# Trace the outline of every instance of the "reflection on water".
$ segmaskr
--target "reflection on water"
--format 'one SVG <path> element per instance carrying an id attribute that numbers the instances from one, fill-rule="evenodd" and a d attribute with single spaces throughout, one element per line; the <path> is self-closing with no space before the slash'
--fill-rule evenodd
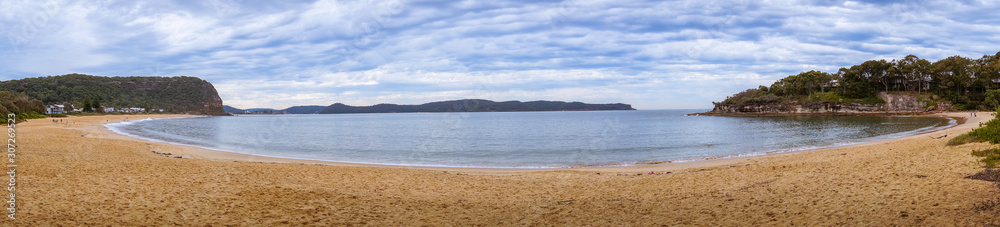
<path id="1" fill-rule="evenodd" d="M 145 138 L 258 155 L 347 162 L 427 166 L 533 168 L 603 165 L 623 165 L 667 161 L 680 161 L 740 155 L 755 155 L 778 151 L 791 151 L 855 143 L 897 137 L 948 125 L 949 119 L 929 117 L 819 116 L 755 117 L 727 117 L 685 116 L 690 110 L 650 110 L 644 111 L 461 113 L 346 114 L 342 115 L 282 115 L 184 118 L 152 120 L 110 125 L 117 131 Z"/>

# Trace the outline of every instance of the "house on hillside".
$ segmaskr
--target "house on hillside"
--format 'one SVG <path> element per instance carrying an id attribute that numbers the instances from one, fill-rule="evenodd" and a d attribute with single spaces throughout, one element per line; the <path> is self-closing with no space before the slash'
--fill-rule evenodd
<path id="1" fill-rule="evenodd" d="M 831 80 L 825 84 L 822 85 L 823 88 L 837 88 L 840 86 L 840 82 L 837 80 Z"/>
<path id="2" fill-rule="evenodd" d="M 130 108 L 126 108 L 122 109 L 122 112 L 127 113 L 138 113 L 145 112 L 145 108 L 142 108 L 132 107 Z"/>
<path id="3" fill-rule="evenodd" d="M 46 114 L 61 114 L 65 113 L 64 109 L 65 107 L 64 105 L 54 104 L 55 105 L 50 105 L 46 107 Z"/>

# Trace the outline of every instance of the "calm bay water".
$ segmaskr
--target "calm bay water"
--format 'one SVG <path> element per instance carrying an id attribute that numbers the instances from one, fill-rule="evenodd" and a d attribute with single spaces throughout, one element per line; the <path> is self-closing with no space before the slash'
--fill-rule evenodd
<path id="1" fill-rule="evenodd" d="M 684 116 L 699 110 L 641 110 L 630 111 L 540 112 L 352 114 L 312 115 L 267 115 L 177 118 L 134 121 L 107 125 L 114 131 L 136 137 L 255 155 L 344 162 L 418 166 L 509 168 L 550 168 L 607 165 L 630 165 L 653 162 L 702 160 L 710 158 L 758 155 L 844 145 L 899 137 L 954 125 L 954 120 L 932 117 L 819 116 L 769 117 L 730 117 Z"/>

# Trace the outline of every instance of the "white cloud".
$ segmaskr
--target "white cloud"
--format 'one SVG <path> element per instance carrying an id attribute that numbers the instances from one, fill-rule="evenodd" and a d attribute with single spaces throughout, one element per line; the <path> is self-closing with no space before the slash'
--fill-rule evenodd
<path id="1" fill-rule="evenodd" d="M 363 105 L 383 102 L 412 103 L 462 98 L 628 102 L 642 108 L 681 108 L 706 107 L 730 94 L 803 71 L 818 69 L 828 71 L 878 58 L 900 58 L 908 54 L 934 60 L 954 55 L 975 57 L 1000 51 L 1000 20 L 988 17 L 1000 7 L 993 2 L 905 1 L 899 3 L 766 1 L 568 1 L 545 3 L 506 1 L 423 2 L 411 1 L 350 1 L 322 0 L 306 3 L 217 1 L 197 5 L 186 2 L 140 1 L 67 2 L 53 1 L 2 1 L 0 23 L 7 41 L 0 40 L 1 79 L 80 72 L 101 75 L 185 75 L 202 77 L 214 83 L 226 103 L 245 107 L 283 107 L 308 104 L 325 105 L 335 102 Z M 43 20 L 48 2 L 56 2 L 58 12 Z"/>

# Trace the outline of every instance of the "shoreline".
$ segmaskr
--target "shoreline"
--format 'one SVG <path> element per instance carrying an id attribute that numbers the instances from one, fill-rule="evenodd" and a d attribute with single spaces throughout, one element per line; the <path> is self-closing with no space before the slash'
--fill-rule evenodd
<path id="1" fill-rule="evenodd" d="M 934 133 L 947 131 L 954 130 L 961 126 L 966 124 L 970 119 L 964 118 L 964 116 L 957 116 L 962 112 L 946 112 L 948 113 L 924 114 L 920 116 L 934 116 L 954 119 L 956 124 L 938 129 L 900 137 L 836 146 L 818 148 L 787 152 L 771 152 L 761 155 L 755 155 L 743 157 L 734 157 L 708 158 L 701 160 L 690 162 L 672 162 L 629 166 L 617 167 L 589 167 L 586 169 L 610 171 L 620 170 L 665 171 L 672 171 L 697 168 L 706 168 L 719 167 L 734 164 L 749 162 L 774 156 L 791 156 L 805 153 L 861 147 L 882 143 L 899 142 L 905 139 L 912 139 Z M 978 126 L 978 122 L 985 122 L 985 120 L 979 120 L 976 125 Z"/>
<path id="2" fill-rule="evenodd" d="M 888 112 L 834 112 L 812 113 L 779 112 L 743 112 L 721 113 L 717 113 L 709 111 L 709 112 L 686 114 L 690 116 L 714 116 L 737 117 L 763 117 L 786 116 L 909 116 L 932 115 L 937 115 L 951 113 L 962 113 L 960 112 L 942 112 L 920 111 L 910 111 Z M 969 111 L 970 114 L 973 111 Z"/>
<path id="3" fill-rule="evenodd" d="M 30 120 L 18 125 L 17 220 L 12 221 L 16 226 L 85 225 L 374 225 L 385 226 L 502 225 L 618 225 L 641 226 L 674 225 L 750 225 L 785 226 L 794 225 L 903 226 L 952 225 L 969 226 L 1000 225 L 1000 208 L 986 208 L 1000 200 L 998 183 L 965 178 L 982 171 L 984 166 L 969 151 L 996 147 L 985 142 L 945 147 L 947 140 L 993 118 L 987 114 L 951 128 L 913 136 L 835 148 L 745 158 L 626 167 L 520 170 L 432 168 L 341 164 L 265 158 L 148 141 L 112 132 L 101 124 L 137 116 L 98 116 L 61 118 L 71 123 L 54 123 L 46 119 Z M 969 113 L 951 113 L 946 115 L 960 118 Z M 191 115 L 147 115 L 140 118 Z M 947 134 L 948 138 L 932 139 Z"/>
<path id="4" fill-rule="evenodd" d="M 946 114 L 957 115 L 958 111 L 949 113 L 921 114 L 914 116 L 948 118 L 956 120 L 956 125 L 940 126 L 935 129 L 899 137 L 841 145 L 831 145 L 814 148 L 799 148 L 785 149 L 793 151 L 783 151 L 779 150 L 763 152 L 762 154 L 741 154 L 680 160 L 669 160 L 630 164 L 616 164 L 544 168 L 476 167 L 429 166 L 364 163 L 309 159 L 243 153 L 239 152 L 167 141 L 139 136 L 115 130 L 110 125 L 122 123 L 126 121 L 111 122 L 100 125 L 111 133 L 139 140 L 186 147 L 202 150 L 195 153 L 187 152 L 178 153 L 184 156 L 220 161 L 236 161 L 253 160 L 257 162 L 312 164 L 339 166 L 350 166 L 396 168 L 409 168 L 439 170 L 448 170 L 459 171 L 463 170 L 508 172 L 531 171 L 583 170 L 650 169 L 645 167 L 654 166 L 664 171 L 691 168 L 710 167 L 745 161 L 750 159 L 775 155 L 790 154 L 863 145 L 883 141 L 895 140 L 913 136 L 919 136 L 953 128 L 965 123 L 963 116 L 947 116 Z M 185 115 L 137 115 L 149 117 L 134 120 L 176 118 L 211 117 L 203 115 Z"/>

